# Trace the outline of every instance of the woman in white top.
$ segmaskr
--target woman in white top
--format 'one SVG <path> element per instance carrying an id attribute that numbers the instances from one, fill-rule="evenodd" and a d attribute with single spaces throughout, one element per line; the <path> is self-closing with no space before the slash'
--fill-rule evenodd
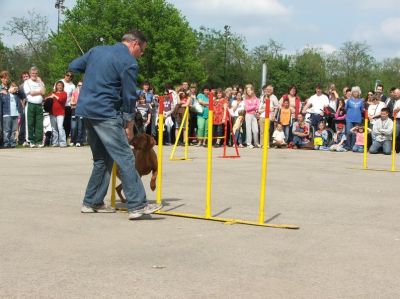
<path id="1" fill-rule="evenodd" d="M 385 108 L 386 106 L 384 102 L 380 101 L 379 97 L 374 95 L 372 98 L 372 105 L 371 103 L 368 107 L 368 109 L 369 127 L 372 128 L 376 120 L 380 118 L 382 108 Z"/>

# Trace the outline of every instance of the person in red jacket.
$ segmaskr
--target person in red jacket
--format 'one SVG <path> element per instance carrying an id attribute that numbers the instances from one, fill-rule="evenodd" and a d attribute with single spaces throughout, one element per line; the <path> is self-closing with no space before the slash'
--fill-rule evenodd
<path id="1" fill-rule="evenodd" d="M 49 95 L 46 100 L 52 100 L 53 103 L 50 114 L 50 118 L 52 127 L 52 147 L 67 147 L 66 136 L 65 131 L 63 125 L 65 114 L 65 106 L 67 99 L 67 94 L 64 90 L 64 83 L 61 81 L 57 81 L 55 88 L 55 92 Z"/>

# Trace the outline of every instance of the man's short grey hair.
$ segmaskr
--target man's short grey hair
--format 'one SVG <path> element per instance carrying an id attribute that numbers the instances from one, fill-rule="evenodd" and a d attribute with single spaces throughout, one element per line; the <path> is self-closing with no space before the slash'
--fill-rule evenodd
<path id="1" fill-rule="evenodd" d="M 142 43 L 147 42 L 147 38 L 145 36 L 141 31 L 137 30 L 131 30 L 123 35 L 122 40 L 123 41 L 128 41 L 126 42 L 134 41 L 138 41 Z"/>
<path id="2" fill-rule="evenodd" d="M 32 73 L 34 71 L 39 72 L 39 69 L 37 67 L 33 66 L 32 66 L 29 71 L 29 73 Z"/>
<path id="3" fill-rule="evenodd" d="M 356 92 L 358 92 L 359 96 L 361 95 L 361 90 L 359 86 L 353 86 L 351 90 L 351 93 Z"/>

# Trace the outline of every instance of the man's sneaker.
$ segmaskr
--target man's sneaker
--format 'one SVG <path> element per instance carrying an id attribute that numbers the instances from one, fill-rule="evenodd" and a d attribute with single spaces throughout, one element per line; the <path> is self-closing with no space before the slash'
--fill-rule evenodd
<path id="1" fill-rule="evenodd" d="M 96 207 L 91 207 L 84 205 L 82 205 L 81 209 L 81 213 L 115 213 L 116 211 L 114 208 L 107 206 L 103 204 L 104 205 L 94 206 Z"/>
<path id="2" fill-rule="evenodd" d="M 147 215 L 150 214 L 151 214 L 161 209 L 162 207 L 162 205 L 160 204 L 147 204 L 143 209 L 143 214 Z"/>
<path id="3" fill-rule="evenodd" d="M 76 145 L 74 143 L 70 143 L 69 146 L 72 147 Z"/>
<path id="4" fill-rule="evenodd" d="M 128 213 L 128 218 L 129 220 L 133 220 L 141 217 L 144 213 L 143 214 L 144 210 L 142 207 L 142 209 L 134 210 L 128 212 L 129 214 Z"/>
<path id="5" fill-rule="evenodd" d="M 22 145 L 24 147 L 28 147 L 29 145 L 29 143 L 25 141 Z"/>
<path id="6" fill-rule="evenodd" d="M 251 144 L 246 147 L 251 149 L 255 147 Z"/>
<path id="7" fill-rule="evenodd" d="M 133 220 L 139 218 L 143 215 L 148 215 L 153 213 L 161 209 L 162 207 L 162 205 L 156 204 L 147 204 L 144 208 L 136 210 L 129 211 L 129 215 L 128 216 L 129 220 Z"/>
<path id="8" fill-rule="evenodd" d="M 76 143 L 76 147 L 81 147 L 81 144 L 80 143 Z"/>
<path id="9" fill-rule="evenodd" d="M 31 143 L 30 146 L 30 148 L 36 148 L 36 145 Z"/>
<path id="10" fill-rule="evenodd" d="M 39 148 L 42 148 L 46 145 L 43 143 L 38 145 Z"/>

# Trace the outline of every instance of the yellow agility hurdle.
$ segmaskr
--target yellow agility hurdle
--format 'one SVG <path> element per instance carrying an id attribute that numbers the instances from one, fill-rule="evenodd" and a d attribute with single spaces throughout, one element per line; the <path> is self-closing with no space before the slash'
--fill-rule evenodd
<path id="1" fill-rule="evenodd" d="M 189 106 L 186 106 L 181 125 L 180 126 L 177 136 L 175 137 L 175 141 L 169 160 L 175 161 L 182 160 L 193 160 L 190 158 L 188 158 L 189 137 L 188 135 L 189 121 Z M 183 128 L 185 128 L 184 139 L 184 157 L 182 158 L 176 158 L 174 157 L 178 144 Z"/>
<path id="2" fill-rule="evenodd" d="M 264 141 L 263 158 L 261 182 L 261 189 L 258 221 L 251 221 L 236 219 L 217 217 L 213 217 L 211 214 L 211 200 L 212 178 L 212 122 L 208 121 L 208 126 L 207 162 L 206 202 L 205 205 L 205 214 L 204 216 L 192 214 L 163 211 L 156 212 L 155 214 L 204 220 L 208 220 L 222 222 L 226 224 L 241 224 L 250 225 L 273 228 L 290 229 L 299 229 L 299 227 L 295 225 L 283 224 L 271 224 L 265 223 L 264 217 L 267 169 L 268 145 L 269 139 L 266 133 L 264 137 Z M 159 116 L 159 134 L 158 167 L 157 201 L 160 205 L 162 202 L 162 179 L 162 149 L 163 145 L 162 140 L 163 124 Z M 213 95 L 210 93 L 209 100 L 209 119 L 213 119 Z M 268 101 L 266 112 L 266 120 L 265 124 L 266 132 L 268 132 L 269 126 L 269 103 Z M 162 101 L 159 107 L 163 107 Z M 160 109 L 160 117 L 162 113 Z"/>
<path id="3" fill-rule="evenodd" d="M 389 170 L 383 169 L 369 168 L 368 165 L 368 152 L 367 148 L 368 144 L 368 112 L 366 109 L 364 116 L 364 141 L 363 162 L 363 167 L 361 168 L 356 168 L 352 167 L 348 169 L 351 169 L 372 171 L 391 172 L 400 172 L 399 170 L 396 170 L 396 150 L 395 152 L 396 144 L 396 126 L 397 118 L 396 120 L 397 115 L 398 114 L 394 113 L 393 127 L 392 138 L 391 164 L 391 169 Z"/>

